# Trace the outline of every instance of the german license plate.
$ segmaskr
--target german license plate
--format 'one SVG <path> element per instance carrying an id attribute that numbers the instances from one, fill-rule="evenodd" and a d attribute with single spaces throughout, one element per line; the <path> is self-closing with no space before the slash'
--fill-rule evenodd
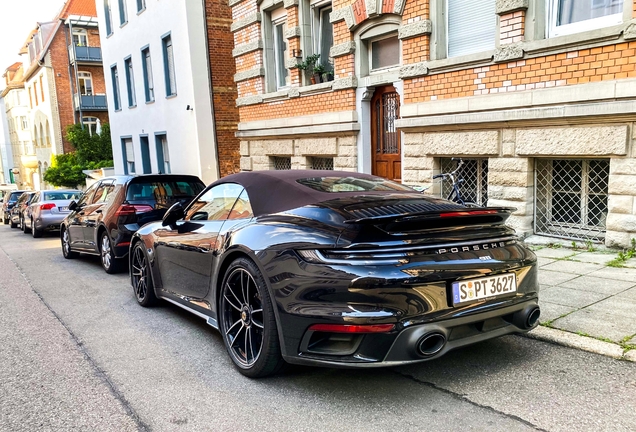
<path id="1" fill-rule="evenodd" d="M 487 298 L 509 293 L 516 292 L 517 288 L 516 283 L 516 275 L 513 273 L 507 273 L 492 276 L 458 281 L 452 283 L 453 299 L 453 304 L 455 305 L 463 303 L 472 302 Z"/>
<path id="2" fill-rule="evenodd" d="M 62 207 L 60 207 L 59 210 L 62 211 L 68 211 L 68 207 L 66 206 Z"/>

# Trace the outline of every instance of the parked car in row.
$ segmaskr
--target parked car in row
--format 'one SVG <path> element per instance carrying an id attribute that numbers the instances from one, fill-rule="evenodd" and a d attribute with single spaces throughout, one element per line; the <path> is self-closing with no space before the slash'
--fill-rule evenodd
<path id="1" fill-rule="evenodd" d="M 28 206 L 32 198 L 36 193 L 32 191 L 28 191 L 21 194 L 15 204 L 11 210 L 10 217 L 10 224 L 11 228 L 17 228 L 21 224 L 23 212 Z"/>
<path id="2" fill-rule="evenodd" d="M 140 306 L 151 306 L 161 298 L 205 319 L 220 332 L 229 356 L 242 375 L 259 378 L 276 372 L 286 363 L 347 367 L 395 366 L 438 358 L 450 350 L 503 335 L 527 332 L 539 324 L 537 258 L 505 223 L 513 208 L 476 208 L 426 196 L 406 186 L 375 176 L 349 172 L 289 170 L 238 173 L 216 181 L 188 205 L 174 204 L 161 221 L 145 225 L 130 240 L 129 269 L 134 294 Z"/>
<path id="3" fill-rule="evenodd" d="M 78 201 L 71 201 L 68 206 L 70 212 L 62 222 L 60 228 L 60 234 L 63 254 L 66 259 L 76 258 L 80 252 L 100 256 L 102 266 L 107 273 L 117 273 L 126 263 L 125 258 L 128 254 L 130 241 L 133 233 L 140 227 L 149 222 L 160 220 L 168 209 L 175 203 L 187 204 L 205 188 L 204 183 L 196 176 L 172 174 L 157 174 L 159 175 L 115 176 L 102 179 L 88 188 Z"/>
<path id="4" fill-rule="evenodd" d="M 72 189 L 70 190 L 53 190 L 36 192 L 30 201 L 29 204 L 22 212 L 20 224 L 24 233 L 31 232 L 33 237 L 37 238 L 41 237 L 44 232 L 59 230 L 61 223 L 70 212 L 68 208 L 71 201 L 78 199 L 82 192 L 78 190 Z"/>
<path id="5" fill-rule="evenodd" d="M 19 197 L 27 190 L 14 190 L 10 191 L 7 191 L 4 196 L 2 206 L 2 215 L 3 223 L 6 225 L 10 223 L 11 211 L 15 205 Z"/>

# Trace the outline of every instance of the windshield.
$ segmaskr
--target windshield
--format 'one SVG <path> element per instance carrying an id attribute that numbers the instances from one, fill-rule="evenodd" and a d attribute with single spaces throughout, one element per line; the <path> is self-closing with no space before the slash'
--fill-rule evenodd
<path id="1" fill-rule="evenodd" d="M 355 192 L 378 191 L 406 191 L 411 192 L 415 191 L 411 188 L 392 181 L 380 178 L 334 177 L 316 177 L 312 178 L 297 179 L 298 183 L 316 190 L 323 192 L 335 193 L 340 192 Z"/>

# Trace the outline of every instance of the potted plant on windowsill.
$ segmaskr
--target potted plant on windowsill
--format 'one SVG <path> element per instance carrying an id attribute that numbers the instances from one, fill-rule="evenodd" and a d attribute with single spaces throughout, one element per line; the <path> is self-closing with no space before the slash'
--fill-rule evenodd
<path id="1" fill-rule="evenodd" d="M 322 74 L 322 82 L 326 82 L 333 81 L 334 77 L 334 75 L 333 70 L 329 71 L 326 71 L 326 72 Z"/>
<path id="2" fill-rule="evenodd" d="M 316 83 L 318 83 L 322 82 L 322 77 L 326 72 L 326 71 L 325 67 L 321 64 L 318 64 L 313 67 L 313 72 L 312 83 L 315 78 Z"/>
<path id="3" fill-rule="evenodd" d="M 319 54 L 315 54 L 313 55 L 307 56 L 304 61 L 298 63 L 292 68 L 296 68 L 303 71 L 308 71 L 312 73 L 313 75 L 314 71 L 315 65 L 320 55 Z M 314 79 L 312 74 L 312 84 L 316 84 L 315 83 Z"/>

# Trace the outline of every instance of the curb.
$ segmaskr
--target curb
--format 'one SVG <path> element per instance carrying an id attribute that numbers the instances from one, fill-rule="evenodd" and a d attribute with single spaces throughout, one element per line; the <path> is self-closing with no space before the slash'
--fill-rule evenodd
<path id="1" fill-rule="evenodd" d="M 631 350 L 624 354 L 623 348 L 617 344 L 606 342 L 557 329 L 539 326 L 530 332 L 525 334 L 526 337 L 547 342 L 598 354 L 622 360 L 636 362 L 636 350 Z"/>

